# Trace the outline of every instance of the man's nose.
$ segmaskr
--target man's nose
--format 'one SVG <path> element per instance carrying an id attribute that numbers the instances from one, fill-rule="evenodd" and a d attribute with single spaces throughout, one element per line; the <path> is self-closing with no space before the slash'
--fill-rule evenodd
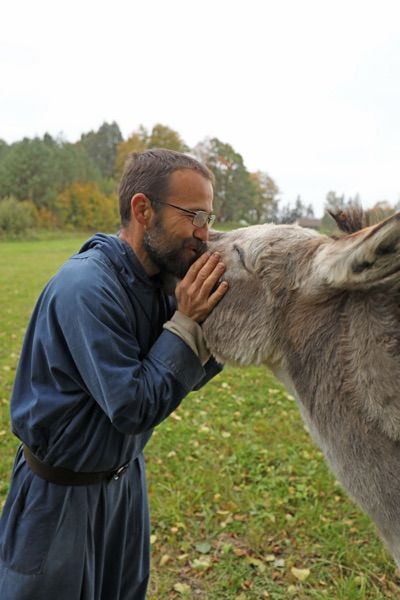
<path id="1" fill-rule="evenodd" d="M 196 227 L 194 230 L 193 237 L 201 241 L 206 242 L 209 238 L 209 229 L 207 224 L 202 227 Z"/>

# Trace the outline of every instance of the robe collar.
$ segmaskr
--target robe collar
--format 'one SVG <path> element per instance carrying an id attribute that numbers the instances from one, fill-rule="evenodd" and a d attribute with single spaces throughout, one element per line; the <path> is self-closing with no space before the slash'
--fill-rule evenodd
<path id="1" fill-rule="evenodd" d="M 148 275 L 130 245 L 116 235 L 107 235 L 102 233 L 98 233 L 85 242 L 79 252 L 80 254 L 93 248 L 97 248 L 106 255 L 113 265 L 119 276 L 125 281 L 127 286 L 132 289 L 133 284 L 140 282 L 144 286 L 152 288 L 159 288 L 163 286 L 162 277 L 158 274 L 151 276 Z"/>

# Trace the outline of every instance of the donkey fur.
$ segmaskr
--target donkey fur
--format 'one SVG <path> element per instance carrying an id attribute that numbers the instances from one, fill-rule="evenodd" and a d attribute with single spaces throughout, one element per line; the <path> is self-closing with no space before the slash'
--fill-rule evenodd
<path id="1" fill-rule="evenodd" d="M 225 233 L 211 232 L 209 248 L 220 253 L 226 266 L 225 278 L 230 289 L 203 324 L 206 343 L 220 362 L 243 365 L 266 364 L 297 400 L 303 417 L 312 436 L 323 452 L 331 468 L 346 490 L 375 523 L 390 552 L 400 566 L 400 255 L 400 212 L 379 224 L 336 239 L 293 225 L 256 225 Z"/>

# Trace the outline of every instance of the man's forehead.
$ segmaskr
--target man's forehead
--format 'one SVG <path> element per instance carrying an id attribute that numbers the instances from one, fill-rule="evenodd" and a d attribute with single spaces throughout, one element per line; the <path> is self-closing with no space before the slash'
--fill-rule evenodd
<path id="1" fill-rule="evenodd" d="M 174 171 L 169 178 L 169 193 L 178 193 L 183 190 L 189 192 L 195 190 L 200 190 L 203 194 L 206 192 L 212 191 L 212 183 L 202 174 L 194 170 L 188 169 Z"/>
<path id="2" fill-rule="evenodd" d="M 213 187 L 211 181 L 196 171 L 186 169 L 185 171 L 181 170 L 171 174 L 167 194 L 167 199 L 172 202 L 191 210 L 202 210 L 211 213 L 213 209 Z"/>

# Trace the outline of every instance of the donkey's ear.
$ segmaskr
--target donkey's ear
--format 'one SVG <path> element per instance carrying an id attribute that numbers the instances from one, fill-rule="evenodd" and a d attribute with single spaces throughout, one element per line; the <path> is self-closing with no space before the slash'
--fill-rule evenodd
<path id="1" fill-rule="evenodd" d="M 376 225 L 363 229 L 358 232 L 324 244 L 320 248 L 315 257 L 314 266 L 315 270 L 314 275 L 321 283 L 321 280 L 328 285 L 339 288 L 360 288 L 380 282 L 388 277 L 393 276 L 388 282 L 394 280 L 400 287 L 400 280 L 398 276 L 400 269 L 400 212 Z"/>

